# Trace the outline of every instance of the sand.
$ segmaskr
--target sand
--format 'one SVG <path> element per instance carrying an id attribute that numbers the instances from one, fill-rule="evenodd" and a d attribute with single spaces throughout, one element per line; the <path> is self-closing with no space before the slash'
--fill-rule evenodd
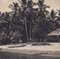
<path id="1" fill-rule="evenodd" d="M 30 44 L 27 45 L 26 43 L 26 46 L 22 47 L 18 47 L 22 45 L 23 44 L 11 45 L 6 45 L 0 46 L 0 49 L 3 49 L 1 50 L 0 51 L 7 52 L 17 53 L 28 54 L 32 55 L 33 53 L 33 55 L 36 54 L 47 56 L 60 57 L 60 43 L 49 43 L 52 45 L 43 45 L 37 46 L 33 46 Z M 15 46 L 17 47 L 9 48 L 13 46 Z"/>

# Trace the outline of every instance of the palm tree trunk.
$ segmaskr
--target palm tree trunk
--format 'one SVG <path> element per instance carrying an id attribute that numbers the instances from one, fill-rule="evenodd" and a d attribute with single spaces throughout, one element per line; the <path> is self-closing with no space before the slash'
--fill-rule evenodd
<path id="1" fill-rule="evenodd" d="M 26 32 L 27 42 L 29 42 L 28 35 L 27 27 L 27 23 L 25 19 L 25 28 Z"/>
<path id="2" fill-rule="evenodd" d="M 31 40 L 31 21 L 30 23 L 30 42 Z"/>

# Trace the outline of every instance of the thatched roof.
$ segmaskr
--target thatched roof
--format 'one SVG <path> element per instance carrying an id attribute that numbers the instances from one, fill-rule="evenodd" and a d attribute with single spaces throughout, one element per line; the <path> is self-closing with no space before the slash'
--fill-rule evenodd
<path id="1" fill-rule="evenodd" d="M 58 29 L 57 29 L 48 34 L 48 36 L 56 35 L 60 35 L 60 28 Z"/>

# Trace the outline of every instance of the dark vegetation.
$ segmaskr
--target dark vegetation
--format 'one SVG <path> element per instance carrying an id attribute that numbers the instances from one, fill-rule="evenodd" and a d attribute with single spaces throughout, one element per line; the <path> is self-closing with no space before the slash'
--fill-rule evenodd
<path id="1" fill-rule="evenodd" d="M 30 42 L 45 42 L 48 40 L 46 39 L 48 34 L 49 33 L 55 30 L 60 27 L 60 9 L 56 10 L 58 11 L 51 10 L 51 12 L 50 12 L 46 9 L 51 7 L 49 5 L 48 7 L 45 3 L 44 5 L 44 0 L 38 0 L 38 3 L 35 3 L 31 0 L 26 0 L 28 1 L 24 0 L 20 0 L 22 1 L 18 0 L 19 2 L 20 3 L 14 2 L 8 7 L 12 9 L 12 11 L 11 12 L 7 12 L 1 13 L 0 11 L 0 44 L 6 44 L 15 43 L 13 44 L 18 43 L 23 42 L 21 43 Z M 36 5 L 40 6 L 38 7 L 40 8 L 34 8 L 32 7 Z"/>

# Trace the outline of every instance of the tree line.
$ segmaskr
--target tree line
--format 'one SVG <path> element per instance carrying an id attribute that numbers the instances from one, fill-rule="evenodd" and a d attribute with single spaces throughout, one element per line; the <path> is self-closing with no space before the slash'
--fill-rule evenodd
<path id="1" fill-rule="evenodd" d="M 9 8 L 13 9 L 12 10 L 11 12 L 7 12 L 1 13 L 0 11 L 0 44 L 4 44 L 17 43 L 24 42 L 22 43 L 29 42 L 43 42 L 48 40 L 46 39 L 48 35 L 48 33 L 49 33 L 56 29 L 60 27 L 60 9 L 56 10 L 58 11 L 51 10 L 51 12 L 50 12 L 46 9 L 51 7 L 49 6 L 48 6 L 45 4 L 43 3 L 46 1 L 42 0 L 38 0 L 38 3 L 35 3 L 31 0 L 18 0 L 18 2 L 13 2 L 10 6 L 9 4 Z M 37 4 L 38 8 L 33 8 L 33 6 L 36 6 Z"/>

